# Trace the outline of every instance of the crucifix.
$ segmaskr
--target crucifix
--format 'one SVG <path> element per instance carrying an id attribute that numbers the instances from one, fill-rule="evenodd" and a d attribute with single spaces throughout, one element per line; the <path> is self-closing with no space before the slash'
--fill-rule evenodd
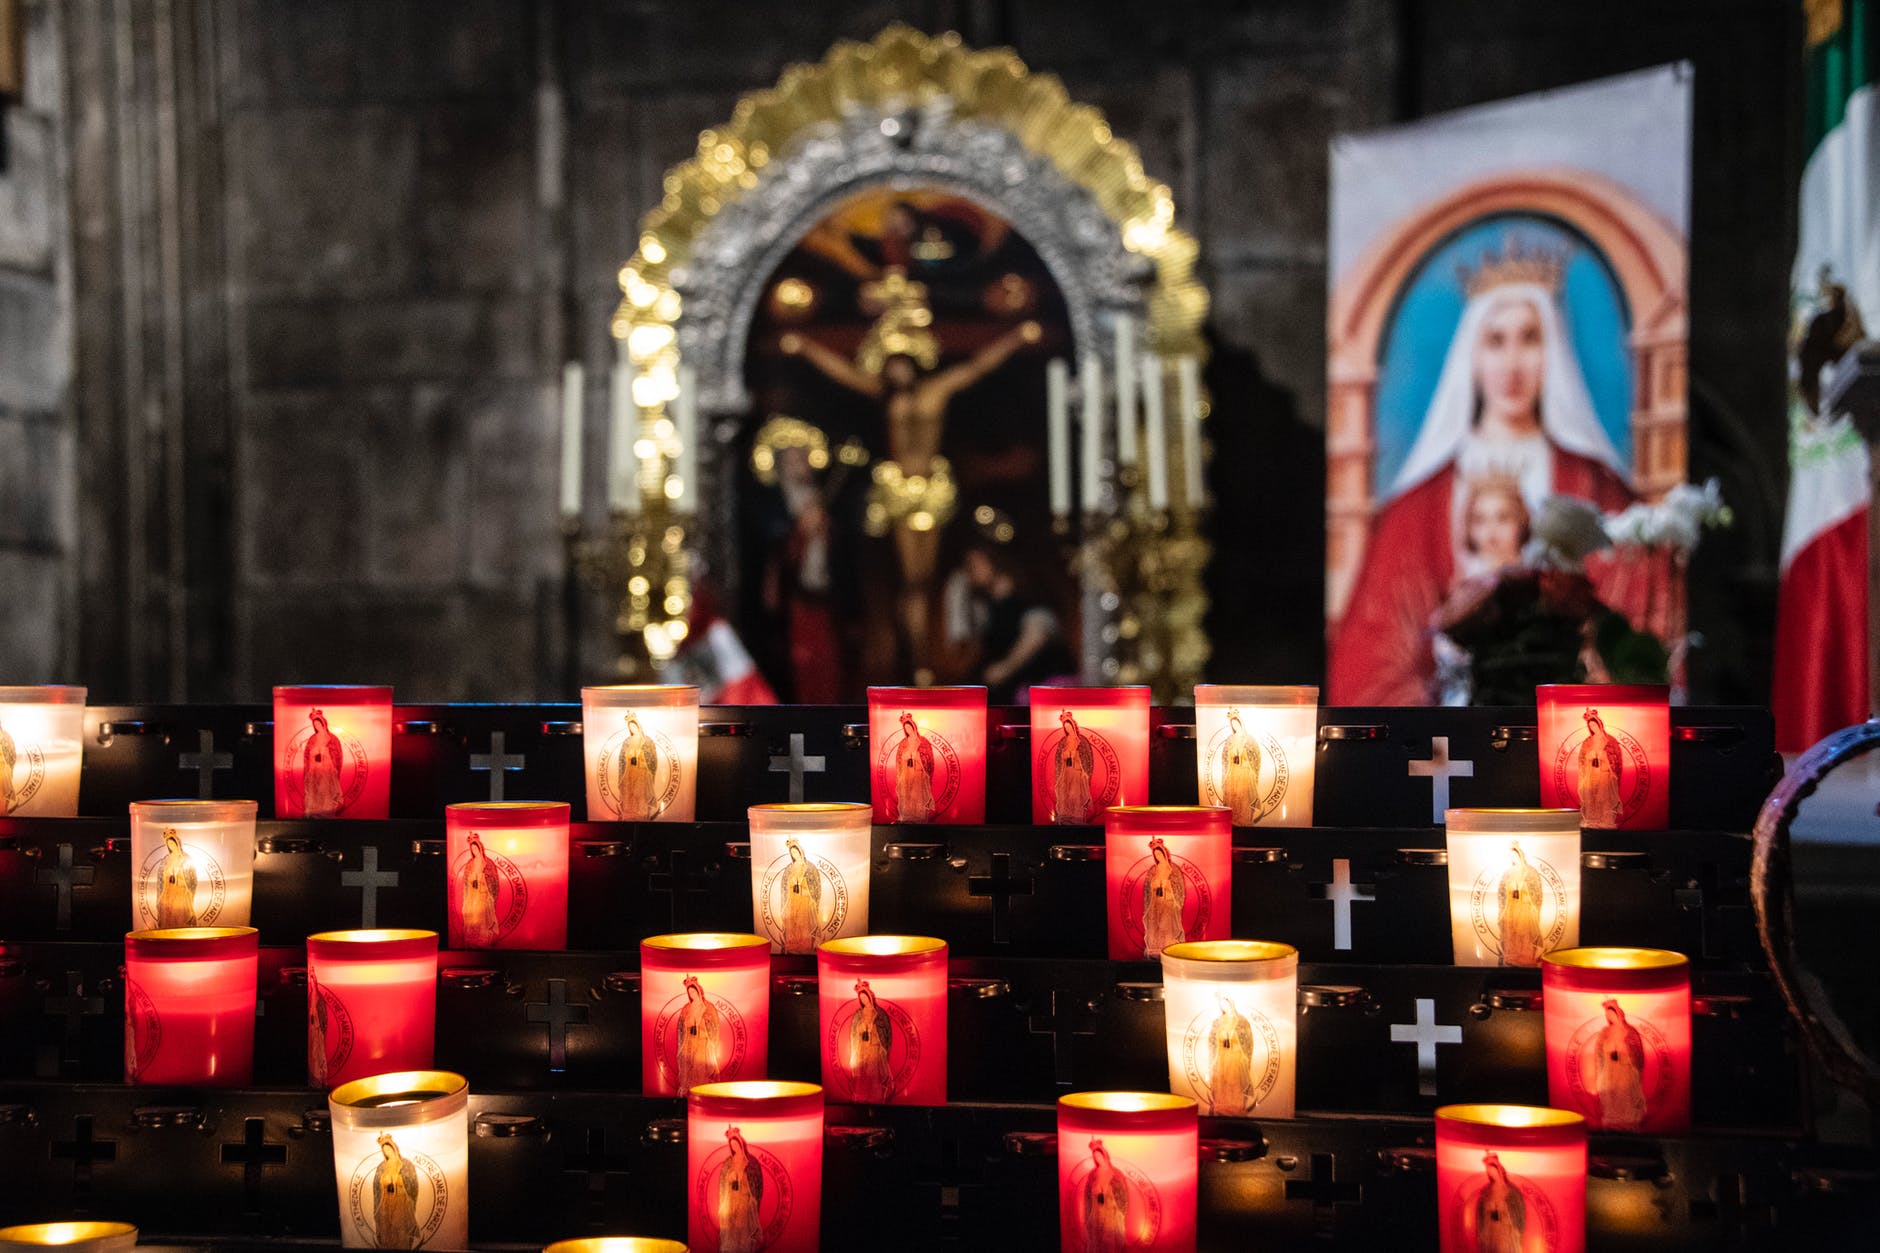
<path id="1" fill-rule="evenodd" d="M 505 733 L 494 730 L 490 735 L 488 753 L 471 754 L 468 767 L 473 771 L 489 772 L 489 801 L 498 802 L 505 800 L 504 787 L 506 773 L 522 771 L 526 766 L 525 755 L 505 753 Z"/>
<path id="2" fill-rule="evenodd" d="M 1352 947 L 1352 904 L 1356 901 L 1375 901 L 1374 883 L 1357 884 L 1352 881 L 1350 859 L 1339 858 L 1333 860 L 1333 871 L 1330 883 L 1320 885 L 1324 898 L 1332 903 L 1334 910 L 1334 949 L 1348 952 Z"/>
<path id="3" fill-rule="evenodd" d="M 525 1007 L 527 1021 L 532 1024 L 542 1024 L 547 1027 L 548 1049 L 548 1067 L 551 1072 L 565 1072 L 567 1059 L 567 1028 L 571 1025 L 586 1025 L 588 1021 L 588 1008 L 584 1005 L 568 1003 L 565 979 L 548 979 L 546 986 L 547 1001 L 543 1002 L 530 1002 Z"/>
<path id="4" fill-rule="evenodd" d="M 62 843 L 56 847 L 58 860 L 56 867 L 36 867 L 34 873 L 35 885 L 55 887 L 56 909 L 55 928 L 60 932 L 71 931 L 72 892 L 73 886 L 90 886 L 94 881 L 96 872 L 94 867 L 75 865 L 75 847 L 69 843 Z"/>
<path id="5" fill-rule="evenodd" d="M 233 757 L 231 753 L 214 751 L 214 736 L 212 731 L 204 729 L 198 732 L 198 752 L 179 754 L 179 771 L 197 771 L 199 777 L 198 786 L 198 799 L 213 799 L 215 772 L 233 769 Z"/>
<path id="6" fill-rule="evenodd" d="M 1073 1082 L 1073 1036 L 1095 1036 L 1094 1013 L 1085 999 L 1078 995 L 1053 988 L 1049 995 L 1050 1012 L 1046 1014 L 1030 1014 L 1027 1020 L 1028 1033 L 1051 1036 L 1054 1067 L 1054 1082 L 1061 1087 L 1070 1087 Z M 1073 1015 L 1073 1009 L 1082 1011 Z M 1072 1023 L 1089 1024 L 1080 1026 Z"/>
<path id="7" fill-rule="evenodd" d="M 1435 1018 L 1435 1001 L 1429 998 L 1417 998 L 1415 1002 L 1415 1024 L 1390 1023 L 1390 1038 L 1393 1043 L 1412 1043 L 1416 1044 L 1420 1095 L 1436 1095 L 1437 1048 L 1441 1044 L 1461 1044 L 1462 1034 L 1459 1025 L 1439 1024 Z"/>
<path id="8" fill-rule="evenodd" d="M 379 889 L 397 887 L 399 883 L 399 871 L 380 871 L 378 865 L 378 849 L 374 846 L 364 846 L 361 851 L 361 869 L 341 872 L 342 886 L 361 888 L 361 926 L 368 929 L 377 927 L 376 902 Z"/>
<path id="9" fill-rule="evenodd" d="M 286 1161 L 286 1144 L 266 1141 L 266 1119 L 259 1117 L 249 1117 L 244 1120 L 244 1134 L 241 1143 L 224 1142 L 220 1147 L 220 1159 L 223 1165 L 242 1164 L 243 1171 L 244 1213 L 262 1213 L 261 1193 L 265 1180 L 265 1167 L 285 1165 Z"/>
<path id="10" fill-rule="evenodd" d="M 789 803 L 801 803 L 804 799 L 806 773 L 820 773 L 826 771 L 826 759 L 823 755 L 805 756 L 805 736 L 800 733 L 791 733 L 788 738 L 788 754 L 781 756 L 774 755 L 769 758 L 768 771 L 772 773 L 789 773 L 788 799 Z"/>
<path id="11" fill-rule="evenodd" d="M 1000 852 L 992 854 L 989 873 L 984 875 L 971 875 L 968 879 L 968 892 L 971 897 L 989 897 L 993 903 L 993 942 L 997 944 L 1010 943 L 1009 928 L 1012 896 L 1033 894 L 1034 888 L 1031 876 L 1015 877 L 1011 874 L 1011 853 Z"/>
<path id="12" fill-rule="evenodd" d="M 1451 760 L 1449 753 L 1449 739 L 1445 736 L 1435 736 L 1431 742 L 1431 758 L 1426 761 L 1414 760 L 1408 763 L 1408 772 L 1411 777 L 1429 777 L 1432 781 L 1432 821 L 1439 825 L 1444 824 L 1446 811 L 1450 806 L 1450 779 L 1474 777 L 1474 763 L 1470 760 Z"/>

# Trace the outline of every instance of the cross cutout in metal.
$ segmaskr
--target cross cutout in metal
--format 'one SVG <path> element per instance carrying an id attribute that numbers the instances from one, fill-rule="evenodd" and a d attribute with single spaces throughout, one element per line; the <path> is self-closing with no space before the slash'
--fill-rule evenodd
<path id="1" fill-rule="evenodd" d="M 1016 895 L 1031 895 L 1034 891 L 1033 881 L 1029 876 L 1014 878 L 1010 871 L 1011 857 L 1009 853 L 1000 852 L 992 854 L 989 874 L 968 876 L 968 894 L 973 897 L 989 897 L 993 903 L 993 943 L 1004 944 L 1010 942 L 1009 930 L 1011 898 Z"/>
<path id="2" fill-rule="evenodd" d="M 74 1167 L 74 1199 L 84 1198 L 89 1195 L 93 1163 L 114 1162 L 116 1158 L 116 1140 L 95 1140 L 93 1134 L 93 1116 L 81 1115 L 74 1119 L 74 1139 L 66 1141 L 54 1141 L 50 1150 L 52 1158 L 72 1160 Z"/>
<path id="3" fill-rule="evenodd" d="M 1027 1028 L 1031 1035 L 1051 1035 L 1054 1066 L 1054 1083 L 1063 1088 L 1073 1084 L 1072 1036 L 1095 1036 L 1095 1015 L 1084 997 L 1056 989 L 1050 991 L 1050 1013 L 1046 1015 L 1028 1015 Z M 1074 1006 L 1079 1011 L 1074 1016 L 1066 1011 Z M 1089 1024 L 1083 1027 L 1072 1025 L 1074 1021 Z"/>
<path id="4" fill-rule="evenodd" d="M 75 848 L 70 842 L 57 845 L 57 865 L 36 867 L 34 873 L 35 884 L 41 886 L 54 886 L 56 895 L 56 908 L 55 925 L 57 931 L 66 932 L 71 931 L 72 913 L 72 887 L 77 886 L 89 886 L 95 881 L 95 867 L 75 865 Z"/>
<path id="5" fill-rule="evenodd" d="M 367 845 L 360 850 L 361 866 L 359 870 L 343 871 L 340 877 L 342 886 L 360 888 L 362 895 L 361 902 L 360 927 L 368 929 L 377 927 L 377 896 L 380 888 L 396 888 L 399 883 L 399 872 L 378 870 L 378 847 Z"/>
<path id="6" fill-rule="evenodd" d="M 599 1224 L 605 1217 L 605 1199 L 609 1179 L 613 1177 L 627 1178 L 629 1157 L 609 1154 L 606 1147 L 608 1135 L 606 1126 L 591 1126 L 586 1129 L 585 1153 L 570 1152 L 563 1157 L 564 1172 L 585 1174 L 591 1221 Z"/>
<path id="7" fill-rule="evenodd" d="M 44 1001 L 42 1011 L 46 1017 L 64 1019 L 60 1051 L 57 1057 L 52 1056 L 50 1049 L 43 1050 L 38 1069 L 41 1075 L 47 1077 L 58 1076 L 64 1069 L 75 1069 L 80 1063 L 83 1018 L 105 1015 L 107 1007 L 105 999 L 98 995 L 85 995 L 83 971 L 67 970 L 65 974 L 65 991 L 61 994 L 48 995 Z"/>
<path id="8" fill-rule="evenodd" d="M 1416 1044 L 1420 1095 L 1437 1095 L 1437 1049 L 1439 1045 L 1462 1043 L 1461 1026 L 1437 1023 L 1435 1017 L 1435 1001 L 1429 998 L 1416 998 L 1415 1003 L 1416 1020 L 1414 1024 L 1390 1024 L 1390 1038 L 1393 1043 L 1412 1043 Z"/>
<path id="9" fill-rule="evenodd" d="M 687 929 L 690 911 L 686 903 L 688 896 L 708 896 L 707 876 L 688 870 L 690 855 L 685 849 L 674 849 L 669 851 L 666 871 L 649 874 L 647 882 L 649 891 L 668 895 L 670 901 L 671 931 L 682 932 Z"/>
<path id="10" fill-rule="evenodd" d="M 179 771 L 197 771 L 199 776 L 198 790 L 199 799 L 212 799 L 214 791 L 214 776 L 219 770 L 233 770 L 233 757 L 231 753 L 214 751 L 214 732 L 205 729 L 198 732 L 198 751 L 179 755 Z"/>
<path id="11" fill-rule="evenodd" d="M 559 1073 L 565 1071 L 567 1058 L 567 1028 L 571 1025 L 586 1025 L 588 1021 L 588 1006 L 569 1003 L 567 997 L 567 981 L 563 979 L 548 979 L 546 986 L 547 1001 L 526 1003 L 526 1018 L 529 1023 L 546 1025 L 549 1050 L 549 1071 Z"/>
<path id="12" fill-rule="evenodd" d="M 505 733 L 495 730 L 490 736 L 488 753 L 472 754 L 469 759 L 469 768 L 473 771 L 485 771 L 490 774 L 488 799 L 493 802 L 503 801 L 505 797 L 504 787 L 506 772 L 520 772 L 526 765 L 525 755 L 505 753 Z"/>
<path id="13" fill-rule="evenodd" d="M 805 774 L 810 773 L 820 773 L 826 771 L 826 759 L 823 755 L 805 756 L 805 736 L 800 733 L 791 733 L 788 738 L 788 755 L 770 757 L 768 771 L 772 773 L 789 773 L 788 799 L 789 803 L 801 803 L 805 798 Z"/>
<path id="14" fill-rule="evenodd" d="M 1352 950 L 1352 903 L 1375 901 L 1374 883 L 1353 883 L 1351 876 L 1351 863 L 1349 859 L 1333 859 L 1331 883 L 1317 885 L 1323 898 L 1331 902 L 1334 910 L 1334 949 L 1341 951 Z"/>
<path id="15" fill-rule="evenodd" d="M 1449 753 L 1449 739 L 1445 736 L 1435 736 L 1431 742 L 1431 758 L 1427 761 L 1414 760 L 1408 763 L 1408 772 L 1411 777 L 1429 777 L 1432 782 L 1432 821 L 1439 825 L 1444 823 L 1446 812 L 1450 805 L 1450 778 L 1470 778 L 1474 776 L 1474 762 L 1470 760 L 1451 760 Z"/>
<path id="16" fill-rule="evenodd" d="M 1337 1205 L 1359 1205 L 1362 1201 L 1362 1184 L 1337 1180 L 1335 1156 L 1328 1153 L 1312 1153 L 1310 1157 L 1311 1173 L 1307 1179 L 1289 1179 L 1285 1181 L 1285 1199 L 1290 1200 L 1310 1200 L 1313 1205 L 1315 1235 L 1332 1235 L 1336 1223 Z"/>
<path id="17" fill-rule="evenodd" d="M 286 1160 L 286 1144 L 268 1142 L 265 1137 L 266 1119 L 259 1117 L 249 1117 L 244 1120 L 244 1135 L 241 1143 L 223 1143 L 220 1147 L 220 1160 L 223 1165 L 243 1164 L 244 1213 L 261 1213 L 260 1193 L 264 1180 L 264 1169 L 271 1165 L 284 1165 Z"/>

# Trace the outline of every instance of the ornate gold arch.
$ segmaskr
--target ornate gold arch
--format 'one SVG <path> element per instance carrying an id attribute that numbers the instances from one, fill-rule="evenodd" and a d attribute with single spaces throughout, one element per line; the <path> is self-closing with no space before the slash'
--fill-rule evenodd
<path id="1" fill-rule="evenodd" d="M 639 459 L 640 509 L 623 523 L 627 581 L 617 625 L 629 643 L 619 669 L 624 676 L 643 673 L 635 652 L 659 661 L 683 638 L 691 594 L 688 532 L 700 508 L 695 481 L 677 501 L 667 469 L 679 444 L 666 404 L 678 392 L 678 331 L 685 309 L 678 281 L 720 213 L 764 184 L 766 167 L 787 158 L 798 141 L 858 113 L 886 115 L 945 101 L 952 118 L 1003 131 L 1084 193 L 1115 227 L 1122 251 L 1146 261 L 1135 307 L 1149 348 L 1166 356 L 1206 356 L 1200 330 L 1210 307 L 1207 290 L 1194 276 L 1199 245 L 1175 224 L 1173 192 L 1146 175 L 1137 148 L 1114 134 L 1098 108 L 1072 102 L 1056 75 L 1032 73 L 1011 49 L 970 50 L 955 32 L 933 37 L 896 23 L 866 43 L 838 42 L 819 63 L 788 67 L 773 87 L 743 96 L 726 124 L 701 132 L 695 156 L 665 173 L 661 203 L 643 217 L 635 253 L 618 273 L 623 296 L 610 327 L 634 373 L 633 401 L 640 420 L 640 444 L 659 452 Z M 1114 618 L 1121 662 L 1104 661 L 1108 681 L 1153 682 L 1158 700 L 1186 699 L 1211 650 L 1201 623 L 1208 603 L 1199 578 L 1210 551 L 1193 508 L 1155 519 L 1138 500 L 1085 539 L 1080 561 L 1087 592 L 1097 571 L 1124 608 Z"/>
<path id="2" fill-rule="evenodd" d="M 934 37 L 895 23 L 867 43 L 839 42 L 818 63 L 787 68 L 774 87 L 744 96 L 726 124 L 700 133 L 696 155 L 665 174 L 662 202 L 643 218 L 636 252 L 619 273 L 623 299 L 613 318 L 613 335 L 629 341 L 629 356 L 642 370 L 670 369 L 669 336 L 642 334 L 643 353 L 636 352 L 631 333 L 640 326 L 674 326 L 683 308 L 671 274 L 686 263 L 701 232 L 724 207 L 758 186 L 763 168 L 796 137 L 821 123 L 835 121 L 852 109 L 921 104 L 941 94 L 952 99 L 956 116 L 984 122 L 1015 134 L 1029 151 L 1049 159 L 1067 179 L 1088 191 L 1119 229 L 1125 248 L 1153 262 L 1156 277 L 1148 289 L 1147 318 L 1150 346 L 1166 354 L 1199 353 L 1209 294 L 1193 275 L 1199 246 L 1175 225 L 1173 196 L 1167 185 L 1148 178 L 1135 145 L 1115 136 L 1098 108 L 1072 102 L 1056 75 L 1032 73 L 1011 49 L 969 50 L 955 32 Z"/>

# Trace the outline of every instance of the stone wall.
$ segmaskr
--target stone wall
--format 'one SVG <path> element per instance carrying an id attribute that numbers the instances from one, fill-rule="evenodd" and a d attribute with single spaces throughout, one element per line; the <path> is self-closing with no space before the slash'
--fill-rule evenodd
<path id="1" fill-rule="evenodd" d="M 598 499 L 614 278 L 669 168 L 747 92 L 845 37 L 866 39 L 892 20 L 1015 48 L 1108 116 L 1172 189 L 1214 295 L 1216 493 L 1248 502 L 1212 568 L 1219 674 L 1277 681 L 1319 668 L 1326 146 L 1333 132 L 1687 56 L 1699 63 L 1698 300 L 1692 376 L 1749 431 L 1779 388 L 1794 155 L 1788 133 L 1788 5 L 1667 0 L 1644 22 L 1615 0 L 1536 8 L 1465 0 L 1280 0 L 1154 5 L 1063 0 L 890 0 L 753 5 L 736 0 L 207 0 L 191 7 L 127 1 L 79 8 L 48 54 L 69 80 L 76 337 L 67 349 L 46 329 L 40 358 L 0 356 L 0 423 L 40 424 L 47 466 L 59 465 L 58 371 L 72 374 L 80 489 L 28 507 L 40 530 L 22 531 L 11 489 L 0 515 L 0 589 L 78 586 L 82 611 L 0 610 L 0 655 L 74 661 L 106 698 L 260 698 L 273 680 L 391 681 L 411 700 L 570 696 L 574 682 L 607 674 L 607 607 L 589 596 L 575 659 L 563 650 L 563 548 L 555 517 L 555 385 L 564 359 L 587 363 L 590 499 Z M 0 222 L 0 310 L 12 310 L 16 281 L 58 304 L 47 247 L 15 262 L 17 225 Z M 30 102 L 14 148 L 43 117 L 48 160 L 59 160 L 51 105 Z M 59 179 L 28 195 L 56 222 Z M 1749 560 L 1772 568 L 1774 536 L 1757 531 Z M 13 312 L 0 313 L 0 345 L 14 344 Z M 21 475 L 38 492 L 58 474 Z"/>

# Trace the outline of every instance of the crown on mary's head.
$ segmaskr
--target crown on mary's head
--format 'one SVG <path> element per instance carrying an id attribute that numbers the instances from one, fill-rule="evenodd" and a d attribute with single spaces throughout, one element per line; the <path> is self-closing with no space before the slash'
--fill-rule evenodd
<path id="1" fill-rule="evenodd" d="M 1540 245 L 1524 247 L 1513 235 L 1505 237 L 1500 252 L 1485 252 L 1475 266 L 1458 266 L 1458 275 L 1468 298 L 1473 298 L 1495 287 L 1517 284 L 1536 285 L 1556 296 L 1560 292 L 1567 257 L 1564 253 Z"/>

